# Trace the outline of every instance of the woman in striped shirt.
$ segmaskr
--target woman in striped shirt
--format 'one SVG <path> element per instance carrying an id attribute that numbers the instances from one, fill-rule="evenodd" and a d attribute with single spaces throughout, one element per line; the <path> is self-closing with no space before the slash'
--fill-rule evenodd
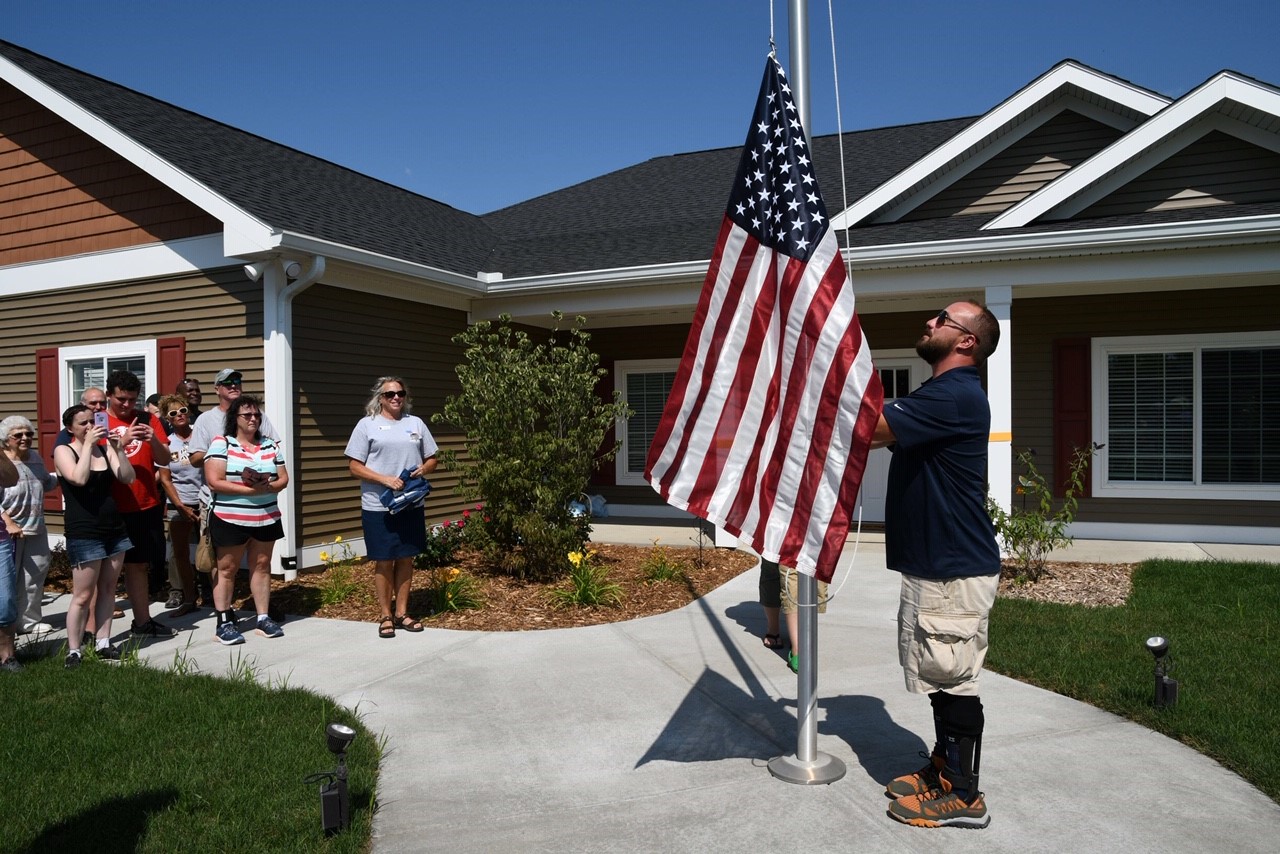
<path id="1" fill-rule="evenodd" d="M 247 549 L 250 572 L 250 587 L 257 615 L 256 631 L 267 638 L 283 637 L 283 629 L 268 616 L 270 585 L 270 562 L 274 541 L 284 537 L 276 495 L 288 485 L 288 475 L 282 450 L 259 430 L 262 417 L 259 401 L 252 396 L 242 395 L 231 402 L 225 416 L 224 435 L 214 438 L 203 463 L 206 482 L 214 497 L 209 520 L 209 534 L 217 554 L 217 578 L 213 594 L 218 617 L 215 638 L 224 645 L 244 643 L 244 639 L 237 626 L 232 604 L 236 574 Z"/>

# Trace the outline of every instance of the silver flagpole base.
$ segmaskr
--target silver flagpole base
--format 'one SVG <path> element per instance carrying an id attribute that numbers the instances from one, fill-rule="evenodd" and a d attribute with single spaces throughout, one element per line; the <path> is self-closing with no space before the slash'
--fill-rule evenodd
<path id="1" fill-rule="evenodd" d="M 818 751 L 812 761 L 802 760 L 793 755 L 776 757 L 768 762 L 768 769 L 774 777 L 789 783 L 805 785 L 830 784 L 842 778 L 846 772 L 846 766 L 840 759 Z"/>

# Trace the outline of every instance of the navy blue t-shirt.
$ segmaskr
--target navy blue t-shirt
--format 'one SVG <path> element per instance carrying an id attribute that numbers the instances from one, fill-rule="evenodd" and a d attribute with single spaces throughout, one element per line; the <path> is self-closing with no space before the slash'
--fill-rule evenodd
<path id="1" fill-rule="evenodd" d="M 886 561 L 889 569 L 924 578 L 949 578 L 998 574 L 1001 566 L 994 527 L 985 509 L 990 410 L 976 367 L 960 367 L 925 382 L 919 389 L 886 405 L 883 414 L 895 436 L 886 495 Z"/>

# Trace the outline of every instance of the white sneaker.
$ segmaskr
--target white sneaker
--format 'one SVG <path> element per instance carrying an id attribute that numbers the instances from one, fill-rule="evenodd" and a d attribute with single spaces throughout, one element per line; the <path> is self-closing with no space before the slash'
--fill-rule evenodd
<path id="1" fill-rule="evenodd" d="M 42 635 L 50 633 L 54 631 L 54 627 L 46 622 L 36 622 L 25 626 L 17 633 L 22 634 Z"/>

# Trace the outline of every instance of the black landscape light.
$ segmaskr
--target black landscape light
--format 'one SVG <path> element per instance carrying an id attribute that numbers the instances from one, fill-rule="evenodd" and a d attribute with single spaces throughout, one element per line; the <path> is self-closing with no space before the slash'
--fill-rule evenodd
<path id="1" fill-rule="evenodd" d="M 320 788 L 322 826 L 326 836 L 331 836 L 346 828 L 350 820 L 350 812 L 347 782 L 346 751 L 356 735 L 355 729 L 339 723 L 330 723 L 326 729 L 327 747 L 337 758 L 337 766 L 334 770 L 311 775 L 305 779 L 305 783 L 323 782 Z"/>
<path id="2" fill-rule="evenodd" d="M 1167 675 L 1172 670 L 1173 662 L 1169 654 L 1169 640 L 1162 636 L 1154 636 L 1146 639 L 1145 646 L 1155 659 L 1154 674 L 1155 679 L 1154 704 L 1157 708 L 1161 708 L 1175 705 L 1178 697 L 1178 682 Z"/>

